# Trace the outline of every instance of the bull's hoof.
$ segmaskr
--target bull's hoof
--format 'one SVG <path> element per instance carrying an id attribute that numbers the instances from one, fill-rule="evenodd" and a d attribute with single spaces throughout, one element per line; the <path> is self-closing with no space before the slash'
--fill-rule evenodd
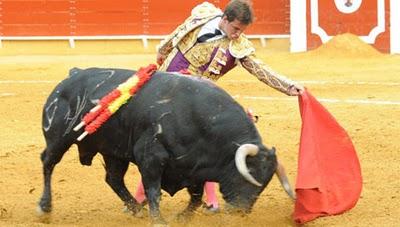
<path id="1" fill-rule="evenodd" d="M 207 214 L 215 214 L 220 212 L 220 211 L 219 207 L 217 207 L 213 205 L 208 206 L 204 203 L 202 207 L 203 207 L 204 212 Z"/>
<path id="2" fill-rule="evenodd" d="M 139 205 L 133 206 L 126 206 L 125 204 L 123 211 L 124 213 L 128 213 L 132 215 L 137 218 L 141 218 L 145 217 L 145 216 L 147 209 Z"/>
<path id="3" fill-rule="evenodd" d="M 176 218 L 177 221 L 181 223 L 187 223 L 191 221 L 193 217 L 193 212 L 186 211 L 182 211 L 184 212 L 179 213 Z"/>
<path id="4" fill-rule="evenodd" d="M 169 227 L 168 223 L 161 217 L 159 217 L 152 220 L 152 227 Z"/>
<path id="5" fill-rule="evenodd" d="M 144 214 L 148 212 L 144 212 L 143 209 L 139 211 L 134 214 L 133 215 L 137 218 L 142 218 L 146 215 Z"/>
<path id="6" fill-rule="evenodd" d="M 151 227 L 169 227 L 168 223 L 155 223 L 151 225 L 153 226 Z"/>
<path id="7" fill-rule="evenodd" d="M 51 214 L 50 212 L 51 210 L 52 209 L 48 209 L 46 210 L 50 210 L 50 211 L 43 211 L 45 210 L 39 205 L 38 205 L 36 209 L 37 214 L 39 219 L 39 222 L 43 223 L 48 224 L 51 222 Z"/>
<path id="8" fill-rule="evenodd" d="M 230 204 L 226 204 L 224 208 L 224 213 L 232 215 L 243 216 L 247 216 L 250 212 L 252 210 L 248 209 L 245 209 L 234 206 L 233 206 Z"/>
<path id="9" fill-rule="evenodd" d="M 49 214 L 51 211 L 51 205 L 44 205 L 41 203 L 39 203 L 36 209 L 37 214 L 40 216 L 47 214 Z"/>
<path id="10" fill-rule="evenodd" d="M 52 208 L 51 202 L 51 198 L 48 198 L 48 196 L 43 196 L 40 200 L 38 204 L 37 211 L 39 215 L 41 212 L 46 213 L 50 213 Z"/>

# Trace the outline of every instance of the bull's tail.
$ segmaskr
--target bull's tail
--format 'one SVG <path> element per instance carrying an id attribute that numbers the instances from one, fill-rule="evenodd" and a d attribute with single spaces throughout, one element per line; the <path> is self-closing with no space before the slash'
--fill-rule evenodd
<path id="1" fill-rule="evenodd" d="M 80 72 L 82 71 L 82 69 L 75 67 L 69 70 L 69 77 L 72 77 L 76 75 Z"/>

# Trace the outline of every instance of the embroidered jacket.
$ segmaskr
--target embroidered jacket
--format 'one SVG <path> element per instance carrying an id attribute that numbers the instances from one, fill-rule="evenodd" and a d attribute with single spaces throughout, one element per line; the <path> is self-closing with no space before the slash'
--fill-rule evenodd
<path id="1" fill-rule="evenodd" d="M 217 17 L 221 17 L 223 12 L 207 1 L 193 8 L 190 17 L 186 19 L 184 23 L 179 26 L 168 36 L 163 40 L 157 48 L 158 53 L 167 57 L 159 70 L 174 72 L 186 69 L 192 74 L 206 77 L 216 81 L 227 72 L 233 68 L 239 63 L 248 71 L 266 84 L 288 95 L 288 91 L 290 86 L 294 85 L 294 82 L 283 76 L 273 71 L 264 63 L 255 56 L 255 50 L 251 42 L 242 33 L 238 39 L 230 40 L 226 37 L 209 42 L 197 43 L 197 37 L 201 27 L 209 21 Z"/>

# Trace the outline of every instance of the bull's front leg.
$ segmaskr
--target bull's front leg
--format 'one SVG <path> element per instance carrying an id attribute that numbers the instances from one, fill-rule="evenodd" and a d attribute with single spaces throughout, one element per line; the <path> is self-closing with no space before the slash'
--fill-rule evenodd
<path id="1" fill-rule="evenodd" d="M 106 155 L 102 155 L 105 162 L 106 176 L 106 181 L 107 183 L 119 197 L 124 203 L 128 210 L 138 217 L 142 216 L 142 206 L 137 203 L 137 202 L 128 190 L 124 182 L 124 177 L 129 165 L 129 161 L 125 161 Z"/>
<path id="2" fill-rule="evenodd" d="M 153 139 L 152 141 L 146 141 L 147 137 L 143 137 L 135 146 L 135 154 L 138 165 L 140 171 L 142 176 L 142 180 L 149 206 L 149 212 L 153 226 L 167 226 L 167 223 L 162 216 L 160 211 L 159 206 L 161 195 L 161 185 L 162 175 L 164 171 L 165 166 L 169 156 L 167 152 L 157 139 Z"/>
<path id="3" fill-rule="evenodd" d="M 143 182 L 147 198 L 148 198 L 149 211 L 152 223 L 155 227 L 157 225 L 163 226 L 167 226 L 167 223 L 162 216 L 160 211 L 159 206 L 161 195 L 161 177 L 159 181 L 154 178 L 150 178 L 149 180 L 144 180 L 148 178 L 145 173 L 143 176 Z"/>
<path id="4" fill-rule="evenodd" d="M 52 200 L 51 189 L 51 179 L 54 168 L 57 163 L 59 163 L 67 149 L 69 149 L 64 146 L 58 146 L 55 145 L 51 146 L 47 146 L 44 150 L 41 155 L 41 159 L 43 166 L 44 184 L 44 188 L 43 193 L 40 199 L 37 209 L 38 214 L 41 215 L 51 212 L 52 204 L 51 205 Z"/>

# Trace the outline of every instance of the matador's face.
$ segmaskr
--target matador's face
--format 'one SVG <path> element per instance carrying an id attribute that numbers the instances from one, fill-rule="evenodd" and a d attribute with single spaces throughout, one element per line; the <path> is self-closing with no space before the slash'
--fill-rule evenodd
<path id="1" fill-rule="evenodd" d="M 247 27 L 247 25 L 243 24 L 238 20 L 236 19 L 230 22 L 228 20 L 226 16 L 224 16 L 221 20 L 219 26 L 222 31 L 227 35 L 228 39 L 234 40 L 238 38 L 244 31 Z"/>

